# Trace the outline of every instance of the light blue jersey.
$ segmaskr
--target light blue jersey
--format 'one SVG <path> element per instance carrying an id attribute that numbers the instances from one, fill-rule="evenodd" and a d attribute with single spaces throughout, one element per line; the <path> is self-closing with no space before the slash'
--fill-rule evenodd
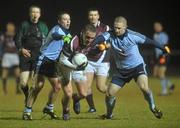
<path id="1" fill-rule="evenodd" d="M 139 33 L 129 30 L 127 30 L 125 34 L 123 36 L 119 37 L 115 36 L 113 32 L 106 32 L 102 34 L 106 41 L 109 40 L 110 40 L 112 47 L 112 51 L 115 63 L 117 68 L 120 69 L 130 69 L 135 67 L 143 63 L 144 63 L 144 61 L 142 57 L 139 52 L 138 45 L 139 44 L 143 44 L 145 42 L 146 38 L 145 36 Z M 120 54 L 122 51 L 124 55 L 125 53 L 125 56 L 120 55 Z"/>
<path id="2" fill-rule="evenodd" d="M 67 30 L 68 29 L 65 29 L 59 25 L 57 25 L 53 27 L 49 33 L 46 39 L 44 44 L 42 46 L 40 50 L 40 51 L 42 55 L 43 56 L 44 56 L 51 60 L 55 60 L 59 57 L 60 53 L 62 50 L 64 43 L 65 42 L 61 39 L 56 40 L 56 39 L 53 38 L 53 35 L 60 36 L 60 35 L 62 36 L 67 35 L 69 34 Z"/>
<path id="3" fill-rule="evenodd" d="M 169 40 L 169 39 L 168 35 L 164 32 L 159 32 L 161 33 L 155 33 L 153 37 L 155 41 L 156 41 L 161 45 L 167 45 Z M 156 58 L 157 58 L 164 53 L 163 52 L 163 51 L 157 48 L 155 48 L 155 50 Z"/>

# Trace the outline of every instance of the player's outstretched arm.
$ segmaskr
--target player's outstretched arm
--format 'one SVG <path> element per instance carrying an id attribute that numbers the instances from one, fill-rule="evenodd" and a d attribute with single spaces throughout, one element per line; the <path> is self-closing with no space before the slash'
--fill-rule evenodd
<path id="1" fill-rule="evenodd" d="M 166 45 L 161 45 L 157 42 L 151 39 L 146 37 L 145 43 L 151 44 L 156 47 L 160 49 L 165 53 L 170 54 L 170 52 L 171 52 L 169 47 Z"/>
<path id="2" fill-rule="evenodd" d="M 62 35 L 57 32 L 56 32 L 52 34 L 52 38 L 55 40 L 63 40 L 64 42 L 65 43 L 69 44 L 72 38 L 72 37 L 70 34 L 66 35 Z"/>
<path id="3" fill-rule="evenodd" d="M 62 52 L 59 59 L 59 63 L 60 63 L 70 68 L 75 69 L 77 68 L 77 66 L 71 63 L 69 59 L 69 57 L 65 56 Z"/>

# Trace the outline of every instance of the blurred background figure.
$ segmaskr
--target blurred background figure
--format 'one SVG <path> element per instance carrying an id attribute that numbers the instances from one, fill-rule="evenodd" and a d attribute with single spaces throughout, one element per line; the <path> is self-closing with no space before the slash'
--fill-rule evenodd
<path id="1" fill-rule="evenodd" d="M 0 64 L 2 60 L 3 48 L 4 36 L 3 32 L 0 32 Z M 0 67 L 0 69 L 1 69 L 1 68 Z"/>
<path id="2" fill-rule="evenodd" d="M 155 48 L 155 63 L 153 71 L 153 74 L 154 76 L 159 78 L 160 79 L 161 89 L 162 87 L 160 95 L 167 95 L 171 94 L 174 90 L 175 85 L 166 77 L 167 65 L 168 59 L 169 61 L 169 56 L 165 55 L 162 50 Z M 159 44 L 164 45 L 168 45 L 169 38 L 166 32 L 164 32 L 162 23 L 160 22 L 155 22 L 154 25 L 154 34 L 153 36 L 154 40 L 158 42 Z"/>
<path id="3" fill-rule="evenodd" d="M 21 90 L 22 90 L 25 97 L 25 105 L 28 96 L 28 92 L 29 88 L 28 83 L 29 79 L 31 79 L 35 68 L 36 62 L 37 59 L 39 54 L 39 50 L 45 38 L 48 33 L 48 29 L 47 25 L 43 22 L 39 20 L 41 16 L 41 9 L 39 6 L 33 5 L 29 7 L 29 18 L 23 21 L 19 27 L 15 39 L 17 48 L 19 53 L 20 61 L 20 82 Z"/>
<path id="4" fill-rule="evenodd" d="M 12 69 L 13 69 L 15 75 L 16 81 L 16 93 L 19 94 L 21 92 L 19 88 L 19 80 L 20 82 L 19 77 L 20 73 L 19 66 L 19 58 L 17 53 L 17 49 L 16 48 L 14 39 L 15 33 L 15 27 L 14 23 L 10 22 L 8 24 L 7 22 L 6 29 L 4 39 L 3 48 L 2 65 L 2 80 L 3 90 L 4 94 L 7 94 L 7 82 L 8 74 L 11 68 Z"/>

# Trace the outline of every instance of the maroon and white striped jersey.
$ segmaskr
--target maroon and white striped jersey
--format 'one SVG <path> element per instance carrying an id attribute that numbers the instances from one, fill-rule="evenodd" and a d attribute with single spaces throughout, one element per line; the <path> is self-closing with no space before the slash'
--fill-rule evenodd
<path id="1" fill-rule="evenodd" d="M 96 30 L 97 36 L 106 31 L 109 31 L 110 27 L 109 29 L 109 26 L 104 24 L 99 21 L 97 24 L 98 25 L 94 27 L 96 27 Z"/>
<path id="2" fill-rule="evenodd" d="M 17 53 L 17 48 L 16 50 L 15 42 L 12 36 L 5 35 L 7 36 L 5 36 L 4 45 L 4 52 L 7 53 Z"/>
<path id="3" fill-rule="evenodd" d="M 109 50 L 106 50 L 102 52 L 96 47 L 92 46 L 93 45 L 92 43 L 88 44 L 84 44 L 82 40 L 82 36 L 76 36 L 78 35 L 74 36 L 74 37 L 71 42 L 72 49 L 70 50 L 75 51 L 85 54 L 87 56 L 88 60 L 98 62 L 96 61 L 104 62 L 108 62 L 109 60 Z"/>

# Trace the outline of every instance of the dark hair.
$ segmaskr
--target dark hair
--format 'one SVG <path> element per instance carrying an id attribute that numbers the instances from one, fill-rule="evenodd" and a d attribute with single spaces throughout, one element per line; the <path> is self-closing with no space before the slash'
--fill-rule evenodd
<path id="1" fill-rule="evenodd" d="M 92 8 L 89 8 L 87 13 L 89 14 L 90 11 L 98 11 L 99 14 L 99 9 L 95 7 L 90 7 Z"/>
<path id="2" fill-rule="evenodd" d="M 57 16 L 59 20 L 60 19 L 62 18 L 62 15 L 66 14 L 70 15 L 69 12 L 65 11 L 60 11 Z"/>

